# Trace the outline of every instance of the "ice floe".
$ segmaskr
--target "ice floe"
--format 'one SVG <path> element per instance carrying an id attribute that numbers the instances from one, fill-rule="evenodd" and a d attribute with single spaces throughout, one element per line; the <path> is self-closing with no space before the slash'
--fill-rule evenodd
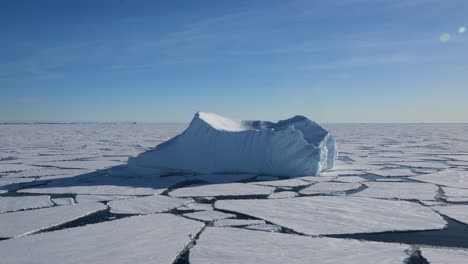
<path id="1" fill-rule="evenodd" d="M 0 237 L 15 237 L 37 232 L 66 223 L 84 216 L 107 209 L 105 205 L 98 203 L 85 203 L 85 204 L 65 206 L 58 206 L 40 209 L 15 212 L 0 214 Z"/>
<path id="2" fill-rule="evenodd" d="M 165 212 L 170 210 L 192 202 L 192 199 L 187 199 L 175 198 L 166 196 L 158 195 L 150 196 L 128 199 L 123 199 L 119 200 L 111 201 L 107 204 L 109 206 L 112 213 L 123 214 L 149 214 Z"/>
<path id="3" fill-rule="evenodd" d="M 291 191 L 280 191 L 282 192 L 277 192 L 273 193 L 268 196 L 268 199 L 281 199 L 290 198 L 298 196 L 298 193 Z"/>
<path id="4" fill-rule="evenodd" d="M 420 247 L 421 253 L 424 258 L 432 264 L 466 264 L 468 259 L 468 250 L 442 248 L 424 247 Z"/>
<path id="5" fill-rule="evenodd" d="M 192 219 L 204 221 L 212 221 L 235 217 L 235 215 L 221 212 L 217 211 L 198 211 L 200 212 L 187 213 L 183 215 L 185 216 Z"/>
<path id="6" fill-rule="evenodd" d="M 364 242 L 353 240 L 326 238 L 315 238 L 286 234 L 245 230 L 235 228 L 209 227 L 203 231 L 195 246 L 190 251 L 189 259 L 191 264 L 223 263 L 227 264 L 248 263 L 262 263 L 279 264 L 288 263 L 292 264 L 313 263 L 331 264 L 342 263 L 372 263 L 401 264 L 409 256 L 404 252 L 410 246 L 398 244 L 371 242 Z"/>
<path id="7" fill-rule="evenodd" d="M 287 199 L 223 200 L 215 202 L 215 208 L 250 215 L 293 230 L 297 232 L 310 235 L 333 234 L 369 233 L 378 232 L 441 229 L 447 224 L 443 218 L 432 210 L 419 204 L 410 202 L 385 200 L 380 199 L 343 196 L 315 196 L 313 197 L 300 197 Z"/>
<path id="8" fill-rule="evenodd" d="M 438 188 L 436 185 L 425 183 L 403 182 L 367 182 L 363 183 L 369 188 L 364 189 L 364 190 L 357 193 L 353 194 L 354 196 L 369 197 L 379 198 L 394 199 L 419 200 L 433 200 L 437 194 Z"/>
<path id="9" fill-rule="evenodd" d="M 468 225 L 468 205 L 449 205 L 445 206 L 436 206 L 430 207 L 440 213 L 458 221 L 464 223 Z"/>
<path id="10" fill-rule="evenodd" d="M 468 188 L 468 171 L 456 170 L 452 170 L 444 170 L 439 172 L 418 176 L 410 177 L 410 179 L 418 181 L 431 183 L 450 187 L 463 188 Z"/>
<path id="11" fill-rule="evenodd" d="M 112 221 L 78 227 L 2 241 L 0 245 L 0 254 L 4 263 L 28 264 L 32 262 L 38 264 L 61 263 L 66 264 L 85 263 L 104 264 L 111 263 L 115 264 L 132 263 L 172 263 L 191 240 L 203 227 L 203 223 L 168 214 L 157 214 L 155 215 L 138 216 Z"/>
<path id="12" fill-rule="evenodd" d="M 359 183 L 352 183 L 330 182 L 321 182 L 315 184 L 300 191 L 299 192 L 300 194 L 307 195 L 322 194 L 326 194 L 341 193 L 359 188 L 362 185 Z"/>
<path id="13" fill-rule="evenodd" d="M 222 220 L 218 220 L 213 223 L 213 226 L 220 227 L 230 227 L 228 226 L 234 227 L 238 227 L 250 225 L 254 225 L 265 224 L 265 221 L 261 220 L 240 219 L 220 219 Z"/>
<path id="14" fill-rule="evenodd" d="M 29 196 L 7 197 L 0 197 L 0 213 L 12 212 L 22 210 L 34 209 L 53 206 L 54 205 L 51 201 L 49 196 L 42 195 L 38 196 Z"/>
<path id="15" fill-rule="evenodd" d="M 207 184 L 190 186 L 176 189 L 170 192 L 169 195 L 175 197 L 197 197 L 212 196 L 216 197 L 223 196 L 235 196 L 258 195 L 268 195 L 273 192 L 274 188 L 265 186 L 261 186 L 252 184 L 236 183 L 228 183 L 224 184 Z"/>

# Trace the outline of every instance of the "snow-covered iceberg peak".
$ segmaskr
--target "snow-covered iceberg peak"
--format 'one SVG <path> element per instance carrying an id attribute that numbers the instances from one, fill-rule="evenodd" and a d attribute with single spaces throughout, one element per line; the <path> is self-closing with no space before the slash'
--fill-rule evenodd
<path id="1" fill-rule="evenodd" d="M 266 121 L 236 121 L 211 113 L 197 112 L 189 126 L 183 133 L 134 158 L 129 160 L 129 167 L 152 168 L 160 170 L 164 173 L 175 173 L 179 172 L 192 173 L 244 173 L 291 176 L 315 175 L 324 170 L 332 168 L 337 154 L 337 147 L 336 143 L 330 134 L 316 123 L 302 116 L 298 116 L 275 123 Z"/>

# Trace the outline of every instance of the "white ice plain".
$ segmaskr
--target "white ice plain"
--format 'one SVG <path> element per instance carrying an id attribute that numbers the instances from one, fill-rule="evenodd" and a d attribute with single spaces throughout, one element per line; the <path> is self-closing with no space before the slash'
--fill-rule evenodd
<path id="1" fill-rule="evenodd" d="M 149 151 L 143 153 L 134 159 L 129 159 L 129 167 L 131 171 L 139 171 L 152 168 L 159 170 L 164 174 L 178 172 L 207 174 L 212 173 L 247 173 L 286 176 L 298 176 L 315 175 L 320 172 L 332 168 L 337 154 L 337 146 L 331 135 L 324 129 L 314 122 L 302 116 L 296 116 L 292 118 L 274 123 L 266 121 L 246 121 L 238 122 L 215 114 L 199 112 L 195 116 L 186 130 L 181 134 Z"/>
<path id="2" fill-rule="evenodd" d="M 0 205 L 7 209 L 0 216 L 0 249 L 1 263 L 56 263 L 107 263 L 218 263 L 220 258 L 246 263 L 253 259 L 259 263 L 275 263 L 276 259 L 285 263 L 307 263 L 320 258 L 317 263 L 402 263 L 408 256 L 407 247 L 421 248 L 422 254 L 430 263 L 466 263 L 468 243 L 466 216 L 468 165 L 468 124 L 326 124 L 322 126 L 338 141 L 341 150 L 333 169 L 318 174 L 291 178 L 285 175 L 229 174 L 172 174 L 161 176 L 158 170 L 150 169 L 141 175 L 118 167 L 106 168 L 115 164 L 125 164 L 129 156 L 136 156 L 184 131 L 186 124 L 100 124 L 36 125 L 0 125 Z M 394 235 L 404 237 L 406 241 L 396 240 L 407 245 L 369 242 L 375 237 L 387 238 Z M 243 207 L 232 211 L 212 207 L 226 202 L 242 199 Z M 326 233 L 331 231 L 347 234 L 337 236 L 344 238 L 312 238 L 301 232 Z M 303 193 L 310 186 L 315 186 L 319 192 Z M 296 203 L 297 199 L 311 199 L 315 202 Z M 270 209 L 260 206 L 265 200 L 277 205 L 266 204 Z M 439 215 L 447 218 L 448 226 L 441 230 L 445 224 Z M 131 216 L 135 214 L 149 214 L 142 218 Z M 360 237 L 358 242 L 343 237 Z M 212 226 L 224 227 L 212 233 Z M 349 188 L 360 183 L 358 190 Z M 404 233 L 388 233 L 389 229 Z M 332 191 L 337 185 L 342 191 Z M 202 221 L 210 227 L 204 230 Z M 228 245 L 240 245 L 234 249 Z"/>

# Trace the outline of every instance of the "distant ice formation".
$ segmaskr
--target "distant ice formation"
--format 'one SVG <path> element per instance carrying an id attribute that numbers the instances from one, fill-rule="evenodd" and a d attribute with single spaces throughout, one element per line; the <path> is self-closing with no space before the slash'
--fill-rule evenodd
<path id="1" fill-rule="evenodd" d="M 330 134 L 316 123 L 302 116 L 298 116 L 275 123 L 266 121 L 245 121 L 239 122 L 211 113 L 200 112 L 195 115 L 188 128 L 181 134 L 136 157 L 129 160 L 129 167 L 142 170 L 149 169 L 156 169 L 164 173 L 198 173 L 202 174 L 213 173 L 245 173 L 286 176 L 296 176 L 315 175 L 320 172 L 332 168 L 337 154 L 337 144 Z"/>

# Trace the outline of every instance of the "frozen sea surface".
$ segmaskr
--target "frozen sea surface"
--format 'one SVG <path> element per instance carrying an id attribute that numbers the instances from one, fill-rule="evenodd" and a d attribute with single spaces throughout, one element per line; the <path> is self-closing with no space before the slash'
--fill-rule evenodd
<path id="1" fill-rule="evenodd" d="M 254 174 L 140 176 L 126 173 L 119 166 L 125 164 L 129 156 L 136 156 L 182 132 L 187 124 L 33 124 L 29 125 L 0 125 L 0 262 L 13 263 L 120 263 L 269 263 L 468 263 L 468 124 L 323 124 L 339 144 L 339 155 L 334 168 L 319 175 L 292 178 L 281 175 L 274 177 Z"/>

